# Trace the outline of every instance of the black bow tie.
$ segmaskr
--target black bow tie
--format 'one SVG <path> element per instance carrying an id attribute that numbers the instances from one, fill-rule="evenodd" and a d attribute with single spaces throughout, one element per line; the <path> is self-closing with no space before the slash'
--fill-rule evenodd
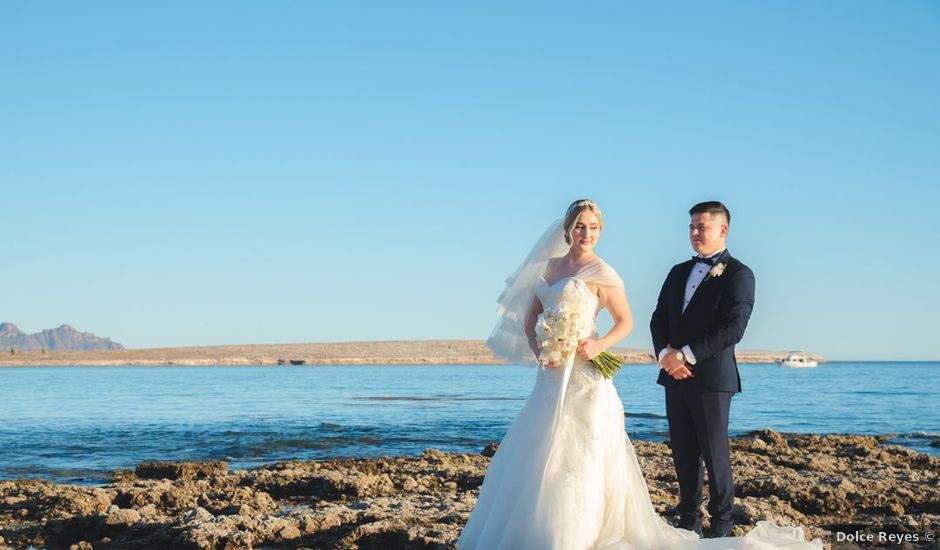
<path id="1" fill-rule="evenodd" d="M 696 257 L 692 257 L 692 260 L 697 263 L 704 263 L 710 266 L 715 266 L 717 262 L 719 255 L 711 258 L 706 258 L 698 256 L 694 256 Z"/>

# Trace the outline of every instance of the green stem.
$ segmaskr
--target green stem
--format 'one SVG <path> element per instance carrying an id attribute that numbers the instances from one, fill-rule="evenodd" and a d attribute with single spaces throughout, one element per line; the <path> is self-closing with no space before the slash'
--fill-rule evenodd
<path id="1" fill-rule="evenodd" d="M 620 357 L 616 356 L 605 351 L 597 355 L 592 361 L 595 366 L 604 377 L 610 379 L 621 369 L 623 361 Z"/>

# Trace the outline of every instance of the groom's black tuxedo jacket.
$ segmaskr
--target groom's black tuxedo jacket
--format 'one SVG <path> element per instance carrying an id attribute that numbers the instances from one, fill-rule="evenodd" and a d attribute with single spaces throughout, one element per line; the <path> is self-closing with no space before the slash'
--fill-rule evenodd
<path id="1" fill-rule="evenodd" d="M 689 345 L 697 362 L 691 369 L 694 376 L 683 380 L 676 380 L 660 369 L 658 383 L 667 387 L 682 387 L 703 391 L 741 392 L 740 379 L 734 354 L 736 344 L 742 339 L 754 304 L 755 282 L 753 271 L 724 250 L 716 262 L 725 264 L 725 270 L 719 277 L 711 276 L 702 282 L 683 313 L 682 309 L 686 284 L 690 273 L 696 262 L 690 260 L 673 266 L 664 283 L 650 325 L 656 355 L 669 344 L 677 350 Z"/>

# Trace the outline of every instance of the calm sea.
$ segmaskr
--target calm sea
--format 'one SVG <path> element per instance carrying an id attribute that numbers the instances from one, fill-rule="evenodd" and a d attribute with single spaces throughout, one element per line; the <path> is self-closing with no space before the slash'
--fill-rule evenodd
<path id="1" fill-rule="evenodd" d="M 100 483 L 108 479 L 108 471 L 151 460 L 229 460 L 236 469 L 282 460 L 331 457 L 414 454 L 431 447 L 449 451 L 478 452 L 486 443 L 499 440 L 529 394 L 536 372 L 532 367 L 501 366 L 125 367 L 64 367 L 0 368 L 0 478 L 39 477 L 73 483 Z M 732 400 L 731 431 L 736 434 L 767 427 L 782 432 L 897 434 L 893 442 L 940 456 L 940 423 L 940 363 L 835 362 L 812 369 L 784 369 L 775 365 L 741 364 L 744 391 Z M 614 380 L 627 412 L 624 424 L 633 439 L 663 440 L 667 434 L 662 388 L 654 383 L 657 371 L 654 365 L 626 366 Z"/>

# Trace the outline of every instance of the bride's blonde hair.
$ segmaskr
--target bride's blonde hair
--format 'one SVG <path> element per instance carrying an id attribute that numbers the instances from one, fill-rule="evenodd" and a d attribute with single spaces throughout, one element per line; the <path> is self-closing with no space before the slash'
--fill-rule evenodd
<path id="1" fill-rule="evenodd" d="M 601 211 L 594 201 L 589 199 L 582 199 L 573 202 L 568 208 L 565 215 L 563 226 L 565 235 L 564 237 L 567 244 L 571 245 L 570 231 L 578 217 L 584 210 L 589 210 L 595 214 L 600 224 L 600 228 L 603 229 L 603 219 Z"/>

